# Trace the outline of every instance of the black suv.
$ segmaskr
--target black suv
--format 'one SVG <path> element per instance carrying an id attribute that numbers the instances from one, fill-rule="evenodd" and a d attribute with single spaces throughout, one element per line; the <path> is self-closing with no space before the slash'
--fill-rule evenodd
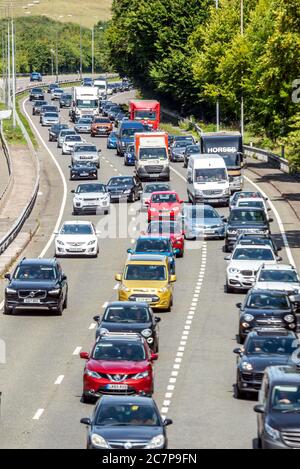
<path id="1" fill-rule="evenodd" d="M 270 366 L 289 365 L 293 365 L 293 355 L 300 345 L 299 340 L 294 332 L 290 332 L 285 330 L 275 330 L 261 329 L 250 333 L 246 339 L 244 347 L 235 349 L 234 353 L 238 355 L 237 362 L 237 376 L 235 390 L 235 398 L 240 399 L 249 393 L 256 393 L 261 389 L 261 385 L 265 369 Z"/>
<path id="2" fill-rule="evenodd" d="M 257 289 L 251 289 L 248 293 L 243 303 L 237 303 L 236 307 L 240 308 L 239 331 L 238 337 L 240 343 L 243 343 L 250 331 L 261 328 L 275 329 L 282 328 L 295 332 L 296 332 L 297 328 L 296 306 L 299 301 L 299 295 L 294 295 L 290 296 L 284 291 L 277 291 Z"/>
<path id="3" fill-rule="evenodd" d="M 42 88 L 32 88 L 30 92 L 29 99 L 30 101 L 37 100 L 44 100 L 44 92 Z"/>
<path id="4" fill-rule="evenodd" d="M 269 223 L 273 221 L 270 217 L 269 221 L 266 214 L 263 209 L 253 208 L 233 208 L 230 213 L 228 220 L 223 220 L 227 222 L 226 230 L 225 247 L 225 252 L 230 252 L 232 249 L 237 239 L 240 234 L 270 234 L 270 228 Z"/>
<path id="5" fill-rule="evenodd" d="M 141 194 L 143 190 L 142 184 L 140 180 L 137 176 L 115 176 L 117 177 L 112 177 L 109 181 L 107 185 L 107 190 L 109 191 L 112 202 L 116 201 L 116 202 L 128 200 L 126 201 L 130 202 L 134 202 L 140 199 Z"/>
<path id="6" fill-rule="evenodd" d="M 270 234 L 245 234 L 245 233 L 239 235 L 234 246 L 233 245 L 233 250 L 239 244 L 252 245 L 250 244 L 257 245 L 267 245 L 271 246 L 272 249 L 276 256 L 278 255 L 279 251 L 282 251 L 282 247 L 278 246 L 274 239 L 273 238 Z"/>
<path id="7" fill-rule="evenodd" d="M 96 339 L 101 333 L 108 332 L 140 333 L 146 340 L 148 344 L 155 353 L 157 353 L 159 349 L 159 344 L 157 323 L 162 319 L 154 316 L 149 305 L 145 303 L 127 302 L 113 302 L 108 304 L 102 318 L 98 315 L 93 318 L 97 322 Z"/>
<path id="8" fill-rule="evenodd" d="M 39 310 L 46 310 L 55 312 L 58 316 L 62 315 L 63 309 L 67 307 L 68 289 L 67 278 L 60 265 L 56 259 L 28 259 L 24 258 L 20 262 L 12 275 L 6 273 L 5 278 L 9 280 L 9 283 L 5 290 L 4 314 L 9 315 L 15 313 L 16 309 Z"/>
<path id="9" fill-rule="evenodd" d="M 266 369 L 263 380 L 259 405 L 255 406 L 254 410 L 258 415 L 258 447 L 265 449 L 300 449 L 300 378 L 299 355 L 295 362 L 294 366 L 273 366 Z"/>

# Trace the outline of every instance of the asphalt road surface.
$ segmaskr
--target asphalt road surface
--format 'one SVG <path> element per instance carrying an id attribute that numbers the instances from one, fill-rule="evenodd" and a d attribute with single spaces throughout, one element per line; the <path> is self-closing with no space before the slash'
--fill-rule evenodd
<path id="1" fill-rule="evenodd" d="M 115 273 L 122 270 L 127 255 L 126 250 L 140 230 L 127 234 L 126 224 L 133 228 L 139 215 L 139 203 L 128 204 L 129 217 L 127 222 L 120 222 L 123 236 L 100 239 L 100 254 L 98 259 L 62 259 L 61 263 L 69 281 L 69 306 L 61 318 L 35 313 L 19 314 L 15 316 L 0 316 L 0 337 L 6 342 L 7 362 L 0 366 L 0 386 L 2 393 L 0 439 L 0 448 L 85 448 L 86 429 L 79 422 L 80 418 L 91 415 L 93 406 L 81 403 L 83 361 L 79 359 L 78 351 L 89 351 L 94 341 L 93 315 L 102 311 L 105 302 L 117 299 Z M 252 448 L 256 433 L 256 418 L 252 409 L 256 401 L 238 401 L 234 399 L 233 386 L 235 379 L 235 357 L 231 351 L 235 348 L 238 322 L 238 311 L 234 304 L 242 300 L 243 295 L 229 295 L 224 293 L 225 270 L 226 264 L 221 241 L 208 241 L 196 246 L 193 242 L 187 243 L 184 258 L 176 261 L 178 281 L 175 286 L 174 305 L 171 313 L 154 313 L 161 316 L 159 361 L 155 364 L 155 398 L 163 413 L 175 422 L 168 428 L 169 448 Z M 70 192 L 78 183 L 69 181 L 70 156 L 62 156 L 55 143 L 48 143 L 48 130 L 39 126 L 37 116 L 31 119 L 45 144 L 40 154 L 42 169 L 42 181 L 38 204 L 43 210 L 40 229 L 35 239 L 26 250 L 26 256 L 53 256 L 54 246 L 48 242 L 56 224 L 72 218 L 72 196 Z M 111 176 L 132 174 L 134 169 L 123 166 L 123 159 L 115 155 L 115 150 L 106 150 L 106 138 L 92 139 L 88 136 L 83 136 L 88 141 L 93 141 L 102 151 L 99 181 L 106 183 Z M 286 202 L 274 199 L 274 205 L 278 212 L 271 229 L 282 243 L 278 221 L 283 223 L 283 228 L 292 232 L 299 231 L 299 223 Z M 185 171 L 180 164 L 172 164 L 171 185 L 186 201 Z M 103 229 L 103 216 L 86 215 L 75 218 L 90 220 Z M 299 248 L 293 248 L 289 254 L 298 265 L 300 259 Z M 125 93 L 114 97 L 117 102 L 129 101 L 130 93 Z M 263 189 L 272 197 L 272 190 L 265 183 Z M 4 281 L 0 285 L 0 300 L 3 299 Z M 68 111 L 63 110 L 63 120 L 68 121 Z M 25 108 L 31 114 L 31 105 L 26 101 Z M 64 205 L 63 180 L 65 185 L 66 204 Z M 283 250 L 284 261 L 288 260 L 287 251 Z M 254 180 L 255 176 L 247 171 L 247 176 Z M 221 214 L 226 214 L 228 209 L 220 209 Z M 113 205 L 118 214 L 120 206 Z M 61 170 L 60 174 L 54 160 Z M 252 187 L 248 181 L 246 187 Z"/>

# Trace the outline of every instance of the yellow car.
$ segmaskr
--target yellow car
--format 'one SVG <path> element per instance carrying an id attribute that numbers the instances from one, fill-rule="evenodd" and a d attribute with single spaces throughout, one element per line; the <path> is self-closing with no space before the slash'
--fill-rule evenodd
<path id="1" fill-rule="evenodd" d="M 165 256 L 153 255 L 132 255 L 127 261 L 124 269 L 123 274 L 116 274 L 115 279 L 121 283 L 118 291 L 119 301 L 129 301 L 146 302 L 154 309 L 171 310 L 173 303 L 173 284 L 176 280 L 176 275 L 171 275 L 169 258 Z"/>

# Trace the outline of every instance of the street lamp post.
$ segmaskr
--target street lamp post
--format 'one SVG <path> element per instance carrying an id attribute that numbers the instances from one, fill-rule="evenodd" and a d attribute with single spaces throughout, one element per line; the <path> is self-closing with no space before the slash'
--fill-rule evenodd
<path id="1" fill-rule="evenodd" d="M 219 97 L 217 98 L 216 107 L 216 120 L 217 132 L 219 132 L 220 128 L 220 106 Z M 218 10 L 219 6 L 219 0 L 215 0 L 216 9 Z"/>
<path id="2" fill-rule="evenodd" d="M 82 55 L 82 24 L 80 21 L 80 78 L 82 81 L 82 64 L 83 60 Z"/>
<path id="3" fill-rule="evenodd" d="M 244 34 L 244 5 L 243 0 L 241 0 L 240 3 L 240 16 L 241 26 L 240 24 L 241 30 L 241 35 L 243 38 Z M 244 101 L 243 90 L 242 88 L 241 101 L 241 133 L 243 137 L 244 135 Z M 243 86 L 243 71 L 242 69 L 241 79 L 241 83 Z"/>
<path id="4" fill-rule="evenodd" d="M 94 75 L 94 26 L 93 24 L 92 31 L 92 78 Z"/>

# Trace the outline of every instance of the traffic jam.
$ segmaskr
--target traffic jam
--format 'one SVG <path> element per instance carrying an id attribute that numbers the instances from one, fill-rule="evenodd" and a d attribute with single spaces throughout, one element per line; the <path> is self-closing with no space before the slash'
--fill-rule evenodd
<path id="1" fill-rule="evenodd" d="M 159 342 L 166 337 L 159 337 L 159 322 L 166 321 L 172 312 L 176 287 L 183 280 L 176 275 L 178 263 L 185 263 L 185 250 L 198 243 L 222 240 L 226 270 L 224 274 L 224 295 L 243 294 L 243 301 L 237 302 L 236 333 L 237 344 L 232 358 L 236 361 L 234 399 L 259 400 L 253 409 L 257 415 L 257 447 L 267 449 L 300 447 L 300 432 L 295 430 L 300 427 L 299 344 L 297 333 L 297 316 L 300 312 L 300 278 L 295 266 L 283 262 L 282 243 L 272 233 L 273 216 L 272 205 L 264 193 L 246 185 L 243 174 L 248 162 L 243 151 L 242 135 L 237 132 L 211 132 L 198 135 L 182 132 L 173 135 L 162 130 L 160 102 L 153 100 L 131 99 L 126 107 L 110 99 L 117 93 L 132 90 L 133 86 L 126 78 L 121 82 L 109 83 L 106 78 L 86 79 L 70 91 L 53 82 L 47 89 L 40 86 L 31 89 L 29 98 L 32 105 L 32 114 L 41 127 L 49 129 L 49 146 L 57 147 L 69 160 L 69 179 L 78 185 L 71 192 L 73 211 L 55 234 L 53 259 L 22 259 L 12 274 L 6 274 L 4 315 L 13 315 L 19 310 L 45 310 L 61 317 L 68 304 L 69 284 L 61 258 L 73 258 L 75 269 L 78 256 L 97 258 L 101 249 L 100 234 L 95 223 L 86 219 L 85 215 L 96 214 L 110 220 L 113 204 L 137 205 L 145 226 L 127 252 L 127 259 L 115 277 L 117 284 L 115 301 L 107 303 L 102 314 L 94 316 L 96 338 L 89 351 L 80 351 L 80 358 L 84 361 L 83 376 L 77 376 L 83 383 L 81 402 L 94 404 L 92 416 L 80 419 L 87 428 L 87 449 L 163 449 L 168 447 L 167 427 L 174 422 L 164 416 L 154 399 L 156 389 L 154 369 L 159 358 Z M 101 180 L 101 151 L 97 146 L 104 138 L 110 159 L 122 160 L 127 172 L 123 175 L 112 174 L 108 181 Z M 186 199 L 182 199 L 172 185 L 173 169 L 184 167 Z M 67 109 L 69 122 L 61 118 L 61 111 Z"/>

